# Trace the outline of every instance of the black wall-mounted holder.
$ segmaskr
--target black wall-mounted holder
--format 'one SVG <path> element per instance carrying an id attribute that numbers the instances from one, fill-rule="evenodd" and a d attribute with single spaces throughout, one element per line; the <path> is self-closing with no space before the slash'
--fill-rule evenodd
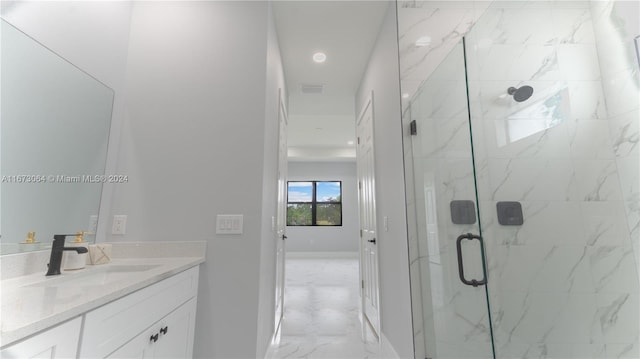
<path id="1" fill-rule="evenodd" d="M 416 120 L 412 120 L 410 123 L 410 134 L 413 135 L 417 135 L 417 125 Z"/>
<path id="2" fill-rule="evenodd" d="M 472 224 L 476 223 L 476 211 L 474 202 L 470 200 L 452 200 L 450 204 L 451 219 L 454 224 Z"/>
<path id="3" fill-rule="evenodd" d="M 499 224 L 504 225 L 523 225 L 523 216 L 522 207 L 520 203 L 516 201 L 503 201 L 496 203 L 496 207 L 498 219 Z"/>

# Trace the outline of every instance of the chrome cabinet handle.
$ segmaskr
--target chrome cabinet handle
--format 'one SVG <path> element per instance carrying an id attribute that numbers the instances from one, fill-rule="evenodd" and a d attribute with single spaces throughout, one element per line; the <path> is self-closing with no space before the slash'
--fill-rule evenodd
<path id="1" fill-rule="evenodd" d="M 155 335 L 151 335 L 150 340 L 150 341 L 154 343 L 157 342 L 158 338 L 159 338 L 159 334 L 157 332 Z"/>
<path id="2" fill-rule="evenodd" d="M 476 239 L 480 241 L 481 247 L 483 247 L 483 240 L 481 236 L 469 233 L 463 234 L 458 237 L 456 243 L 459 274 L 460 279 L 462 283 L 476 287 L 480 285 L 486 285 L 487 281 L 485 272 L 483 267 L 483 278 L 480 280 L 473 279 L 469 280 L 466 279 L 464 273 L 463 261 L 462 252 L 462 243 L 463 239 L 471 240 Z"/>
<path id="3" fill-rule="evenodd" d="M 376 238 L 372 238 L 374 239 L 368 240 L 367 241 L 371 243 L 376 244 Z"/>
<path id="4" fill-rule="evenodd" d="M 168 326 L 164 326 L 166 327 L 160 329 L 160 333 L 164 335 L 166 335 L 168 330 Z"/>

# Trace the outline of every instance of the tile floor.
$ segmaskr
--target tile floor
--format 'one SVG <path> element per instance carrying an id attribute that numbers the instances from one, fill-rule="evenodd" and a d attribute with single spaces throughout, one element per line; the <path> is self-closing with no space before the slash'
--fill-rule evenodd
<path id="1" fill-rule="evenodd" d="M 306 259 L 295 258 L 286 260 L 285 312 L 277 343 L 273 344 L 268 357 L 273 359 L 288 358 L 325 358 L 340 359 L 363 358 L 378 358 L 380 351 L 379 344 L 371 332 L 367 330 L 367 340 L 362 340 L 362 329 L 359 313 L 360 298 L 358 288 L 358 258 L 345 258 L 323 259 L 312 258 Z"/>

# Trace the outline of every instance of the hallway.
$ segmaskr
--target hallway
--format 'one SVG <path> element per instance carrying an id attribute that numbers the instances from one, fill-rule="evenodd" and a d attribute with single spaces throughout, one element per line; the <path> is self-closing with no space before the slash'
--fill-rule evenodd
<path id="1" fill-rule="evenodd" d="M 359 358 L 379 358 L 379 346 L 372 334 L 368 332 L 366 343 L 361 339 L 361 326 L 359 318 L 358 258 L 336 258 L 332 259 L 306 258 L 290 258 L 286 262 L 285 312 L 278 343 L 269 350 L 268 358 L 329 358 L 336 359 Z"/>

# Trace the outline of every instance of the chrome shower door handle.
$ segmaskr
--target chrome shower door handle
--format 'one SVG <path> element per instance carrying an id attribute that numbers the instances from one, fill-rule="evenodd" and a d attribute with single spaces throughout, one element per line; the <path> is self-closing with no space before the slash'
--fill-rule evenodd
<path id="1" fill-rule="evenodd" d="M 465 239 L 471 240 L 476 239 L 480 241 L 481 249 L 483 246 L 483 240 L 481 236 L 472 234 L 473 233 L 466 233 L 468 234 L 463 234 L 458 237 L 456 243 L 458 264 L 459 276 L 462 283 L 476 287 L 482 285 L 486 285 L 487 281 L 485 272 L 483 267 L 483 277 L 481 280 L 471 279 L 473 280 L 468 280 L 465 278 L 462 253 L 462 241 Z"/>

